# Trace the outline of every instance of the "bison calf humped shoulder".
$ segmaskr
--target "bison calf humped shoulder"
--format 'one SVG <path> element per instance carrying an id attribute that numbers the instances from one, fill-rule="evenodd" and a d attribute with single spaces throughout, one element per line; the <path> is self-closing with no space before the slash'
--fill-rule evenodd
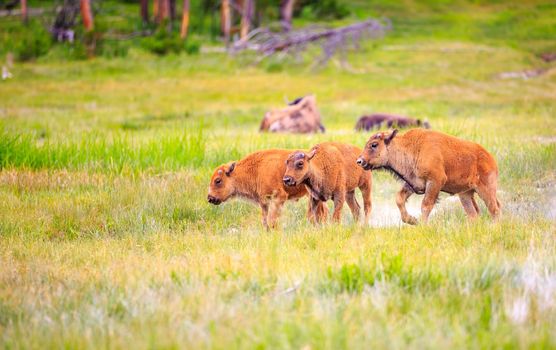
<path id="1" fill-rule="evenodd" d="M 359 188 L 362 193 L 364 205 L 364 222 L 368 224 L 371 208 L 371 194 L 372 176 L 370 172 L 366 172 L 356 164 L 356 159 L 361 152 L 360 148 L 350 145 L 332 142 L 325 142 L 315 146 L 308 152 L 299 150 L 291 153 L 288 157 L 286 163 L 286 169 L 283 180 L 288 187 L 295 188 L 301 184 L 307 187 L 310 195 L 310 208 L 312 212 L 312 217 L 318 220 L 322 217 L 316 215 L 318 208 L 329 200 L 333 200 L 334 204 L 333 220 L 337 222 L 341 221 L 341 212 L 344 202 L 347 201 L 355 220 L 359 221 L 360 207 L 355 196 L 355 189 Z"/>
<path id="2" fill-rule="evenodd" d="M 282 109 L 277 109 L 267 112 L 260 125 L 260 132 L 264 131 L 281 133 L 312 133 L 325 132 L 325 129 L 321 122 L 321 117 L 316 104 L 316 98 L 313 94 L 304 97 L 298 98 Z"/>
<path id="3" fill-rule="evenodd" d="M 403 128 L 418 127 L 422 127 L 428 129 L 430 128 L 430 124 L 426 121 L 421 121 L 420 119 L 416 119 L 403 116 L 394 115 L 377 113 L 378 114 L 374 114 L 360 117 L 355 126 L 355 130 L 360 131 L 369 131 L 375 129 L 379 129 L 382 127 L 394 128 L 396 127 Z"/>
<path id="4" fill-rule="evenodd" d="M 263 225 L 267 228 L 275 228 L 283 205 L 286 200 L 296 200 L 308 194 L 304 185 L 294 186 L 284 186 L 282 179 L 286 167 L 285 163 L 288 156 L 292 151 L 288 150 L 273 149 L 255 152 L 238 161 L 219 166 L 214 172 L 211 178 L 208 193 L 208 203 L 218 205 L 234 197 L 239 197 L 253 201 L 261 207 Z M 313 221 L 312 214 L 322 216 L 326 216 L 326 209 L 322 206 L 315 211 L 308 211 L 309 220 Z"/>
<path id="5" fill-rule="evenodd" d="M 484 201 L 492 217 L 497 218 L 500 213 L 500 204 L 496 196 L 498 176 L 497 164 L 493 156 L 477 143 L 467 141 L 439 132 L 421 129 L 413 129 L 402 135 L 398 135 L 397 130 L 377 133 L 370 137 L 357 162 L 364 170 L 384 169 L 389 171 L 404 182 L 403 186 L 396 196 L 396 202 L 403 222 L 410 224 L 417 224 L 417 219 L 407 213 L 405 204 L 410 196 L 415 193 L 424 195 L 421 207 L 422 221 L 426 222 L 433 207 L 437 200 L 440 191 L 459 196 L 462 205 L 469 218 L 475 218 L 479 213 L 479 208 L 474 197 L 475 192 Z"/>

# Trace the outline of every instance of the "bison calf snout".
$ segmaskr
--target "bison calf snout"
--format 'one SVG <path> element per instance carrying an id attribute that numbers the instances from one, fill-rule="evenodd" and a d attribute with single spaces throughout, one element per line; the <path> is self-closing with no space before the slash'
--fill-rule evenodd
<path id="1" fill-rule="evenodd" d="M 366 161 L 361 157 L 359 157 L 356 162 L 357 164 L 365 170 L 371 170 L 372 168 L 372 166 Z"/>
<path id="2" fill-rule="evenodd" d="M 294 179 L 290 176 L 284 176 L 283 181 L 283 183 L 287 186 L 295 186 L 296 184 Z"/>
<path id="3" fill-rule="evenodd" d="M 217 198 L 213 196 L 209 195 L 208 195 L 207 199 L 209 203 L 217 205 L 221 203 L 221 201 Z"/>

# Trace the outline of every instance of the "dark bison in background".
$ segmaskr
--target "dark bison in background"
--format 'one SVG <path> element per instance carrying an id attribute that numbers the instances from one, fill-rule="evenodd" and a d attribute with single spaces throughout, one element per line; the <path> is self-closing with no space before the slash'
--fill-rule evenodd
<path id="1" fill-rule="evenodd" d="M 394 115 L 377 113 L 378 114 L 374 114 L 366 116 L 362 116 L 358 121 L 355 126 L 355 130 L 360 131 L 369 131 L 375 129 L 379 129 L 384 126 L 388 128 L 392 128 L 396 127 L 400 128 L 417 127 L 423 127 L 429 130 L 430 126 L 427 120 L 423 122 L 419 119 L 415 119 L 403 116 Z"/>

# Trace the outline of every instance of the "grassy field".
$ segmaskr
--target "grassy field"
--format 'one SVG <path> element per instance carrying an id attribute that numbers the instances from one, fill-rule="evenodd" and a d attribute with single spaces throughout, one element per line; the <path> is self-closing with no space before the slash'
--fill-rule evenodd
<path id="1" fill-rule="evenodd" d="M 48 55 L 35 62 L 15 65 L 13 79 L 0 82 L 0 347 L 9 348 L 281 348 L 304 349 L 379 348 L 556 348 L 556 65 L 542 62 L 536 54 L 556 49 L 556 6 L 550 2 L 503 3 L 429 2 L 352 2 L 352 15 L 338 24 L 371 14 L 393 18 L 394 30 L 383 40 L 366 45 L 361 52 L 349 54 L 350 69 L 342 69 L 336 60 L 316 71 L 307 63 L 265 62 L 258 66 L 245 65 L 245 60 L 218 53 L 156 57 L 134 47 L 125 58 L 62 61 Z M 359 115 L 377 111 L 404 114 L 428 119 L 434 129 L 482 143 L 499 161 L 502 220 L 492 224 L 481 201 L 482 218 L 468 223 L 457 199 L 443 195 L 428 225 L 413 227 L 401 224 L 393 196 L 399 185 L 388 173 L 374 173 L 372 218 L 369 226 L 356 225 L 345 208 L 343 224 L 312 227 L 305 218 L 306 199 L 285 205 L 279 231 L 264 231 L 258 207 L 236 200 L 215 208 L 206 203 L 207 184 L 215 166 L 259 149 L 276 147 L 305 148 L 324 140 L 343 141 L 363 146 L 369 135 L 352 131 Z M 258 134 L 258 125 L 265 111 L 306 93 L 316 93 L 327 134 L 306 136 Z M 531 79 L 501 79 L 500 73 L 544 68 L 546 73 Z M 409 211 L 418 215 L 422 197 L 416 196 L 409 203 Z"/>

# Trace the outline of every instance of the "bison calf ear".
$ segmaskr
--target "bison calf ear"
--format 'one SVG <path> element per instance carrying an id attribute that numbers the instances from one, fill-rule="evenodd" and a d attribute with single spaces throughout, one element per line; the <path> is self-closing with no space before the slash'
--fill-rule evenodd
<path id="1" fill-rule="evenodd" d="M 233 162 L 226 171 L 226 175 L 229 176 L 230 176 L 233 171 L 234 171 L 236 163 L 234 162 Z"/>
<path id="2" fill-rule="evenodd" d="M 390 135 L 386 137 L 384 141 L 386 145 L 388 145 L 396 135 L 398 133 L 398 129 L 394 129 L 390 134 Z"/>
<path id="3" fill-rule="evenodd" d="M 319 148 L 315 147 L 307 154 L 307 160 L 311 160 L 315 155 L 318 149 Z"/>

